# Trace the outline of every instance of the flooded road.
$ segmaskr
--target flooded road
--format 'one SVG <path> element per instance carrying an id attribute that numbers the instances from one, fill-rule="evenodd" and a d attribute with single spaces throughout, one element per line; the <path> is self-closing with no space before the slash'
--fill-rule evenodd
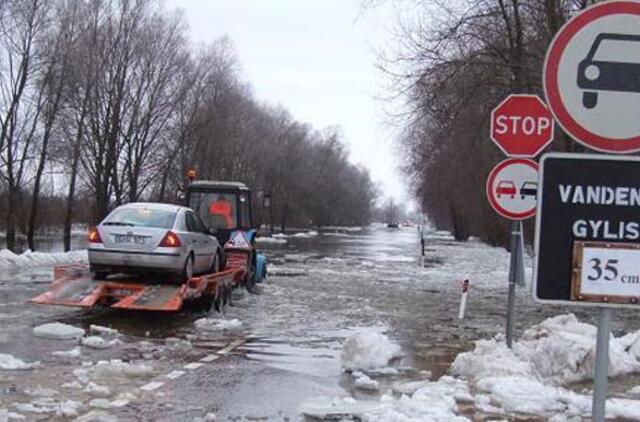
<path id="1" fill-rule="evenodd" d="M 376 401 L 398 381 L 436 379 L 447 373 L 456 354 L 473 348 L 474 339 L 491 338 L 505 330 L 508 253 L 476 242 L 455 242 L 446 233 L 430 232 L 427 238 L 427 254 L 424 267 L 420 268 L 419 237 L 415 226 L 396 229 L 373 227 L 360 231 L 344 231 L 305 237 L 289 237 L 286 243 L 261 245 L 269 259 L 269 278 L 256 295 L 236 291 L 235 304 L 222 315 L 185 312 L 177 315 L 140 314 L 109 311 L 82 311 L 71 308 L 25 305 L 26 300 L 45 290 L 51 279 L 51 268 L 46 266 L 18 269 L 0 274 L 0 353 L 9 354 L 27 363 L 40 362 L 29 370 L 0 370 L 0 407 L 31 420 L 64 420 L 85 415 L 83 420 L 205 420 L 215 414 L 218 420 L 302 420 L 301 405 L 323 397 L 353 397 L 361 401 Z M 375 391 L 355 387 L 353 377 L 342 371 L 340 355 L 345 338 L 364 329 L 382 331 L 402 348 L 402 358 L 392 361 L 392 370 L 376 376 L 379 386 Z M 595 311 L 534 305 L 528 288 L 518 289 L 516 334 L 548 317 L 571 311 L 584 321 L 594 322 Z M 32 328 L 47 322 L 63 322 L 103 337 L 108 346 L 78 345 L 78 340 L 57 340 L 34 337 Z M 638 319 L 632 312 L 615 313 L 614 332 L 637 330 Z M 467 278 L 472 282 L 465 320 L 458 320 L 461 281 Z M 623 390 L 639 383 L 635 376 L 613 381 L 612 391 Z M 99 327 L 109 327 L 119 333 L 108 333 Z M 483 417 L 472 409 L 469 416 Z"/>

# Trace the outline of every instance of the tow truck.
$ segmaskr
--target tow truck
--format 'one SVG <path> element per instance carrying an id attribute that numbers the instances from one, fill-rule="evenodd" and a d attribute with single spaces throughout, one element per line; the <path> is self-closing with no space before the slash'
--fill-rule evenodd
<path id="1" fill-rule="evenodd" d="M 255 292 L 255 286 L 267 277 L 266 257 L 256 249 L 255 240 L 257 233 L 252 224 L 251 201 L 251 190 L 240 182 L 196 181 L 194 172 L 190 171 L 184 199 L 187 205 L 198 213 L 224 247 L 225 255 L 221 271 L 192 277 L 182 284 L 166 283 L 156 279 L 132 278 L 122 275 L 106 280 L 93 280 L 88 265 L 80 264 L 54 267 L 52 283 L 47 291 L 29 300 L 30 303 L 52 305 L 72 306 L 85 308 L 104 307 L 142 311 L 177 312 L 186 307 L 207 313 L 213 306 L 218 313 L 231 301 L 234 288 L 244 287 L 250 292 Z"/>

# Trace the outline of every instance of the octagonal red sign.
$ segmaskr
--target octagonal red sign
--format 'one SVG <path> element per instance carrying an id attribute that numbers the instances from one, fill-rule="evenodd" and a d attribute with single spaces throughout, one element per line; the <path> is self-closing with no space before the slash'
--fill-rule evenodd
<path id="1" fill-rule="evenodd" d="M 535 157 L 553 140 L 554 130 L 554 122 L 551 114 L 544 102 L 537 95 L 519 94 L 511 94 L 492 111 L 491 118 L 491 138 L 506 155 L 513 157 Z"/>

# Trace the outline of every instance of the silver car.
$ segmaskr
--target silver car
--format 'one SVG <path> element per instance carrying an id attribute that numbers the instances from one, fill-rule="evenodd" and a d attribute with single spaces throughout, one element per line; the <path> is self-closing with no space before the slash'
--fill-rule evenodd
<path id="1" fill-rule="evenodd" d="M 200 217 L 189 208 L 180 206 L 157 203 L 130 203 L 116 208 L 96 227 L 91 229 L 89 235 L 89 261 L 91 270 L 95 279 L 102 279 L 113 273 L 141 274 L 156 273 L 166 273 L 178 275 L 177 281 L 183 282 L 195 274 L 219 271 L 223 263 L 224 253 L 218 242 L 201 221 Z"/>

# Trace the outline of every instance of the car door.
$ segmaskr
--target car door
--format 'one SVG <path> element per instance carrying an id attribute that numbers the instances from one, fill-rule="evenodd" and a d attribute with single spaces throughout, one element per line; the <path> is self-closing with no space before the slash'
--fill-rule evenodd
<path id="1" fill-rule="evenodd" d="M 202 247 L 201 250 L 203 261 L 203 271 L 207 271 L 212 267 L 215 256 L 217 252 L 217 248 L 218 244 L 216 239 L 212 236 L 200 217 L 194 213 L 193 214 L 198 232 L 199 243 Z"/>
<path id="2" fill-rule="evenodd" d="M 195 258 L 194 263 L 194 272 L 200 273 L 208 270 L 211 265 L 213 256 L 210 251 L 211 245 L 211 240 L 203 234 L 204 226 L 199 220 L 196 214 L 190 211 L 186 211 L 186 221 L 190 239 Z"/>

